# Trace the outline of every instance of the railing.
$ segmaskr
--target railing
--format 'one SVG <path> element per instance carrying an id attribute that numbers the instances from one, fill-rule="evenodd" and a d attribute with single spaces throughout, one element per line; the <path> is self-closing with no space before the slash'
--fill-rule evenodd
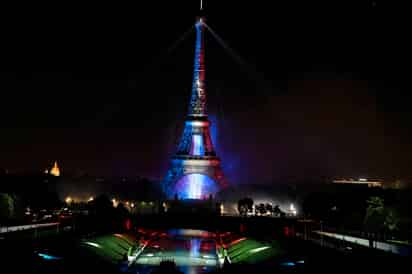
<path id="1" fill-rule="evenodd" d="M 333 233 L 328 232 L 314 231 L 314 233 L 331 238 L 348 242 L 352 243 L 366 247 L 369 247 L 400 255 L 407 256 L 411 253 L 412 247 L 408 246 L 403 246 L 396 244 L 383 242 L 369 239 L 365 238 L 356 237 L 348 235 Z"/>

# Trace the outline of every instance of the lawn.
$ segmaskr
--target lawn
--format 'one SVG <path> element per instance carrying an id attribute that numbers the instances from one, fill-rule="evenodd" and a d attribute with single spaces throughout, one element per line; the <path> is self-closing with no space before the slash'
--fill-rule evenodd
<path id="1" fill-rule="evenodd" d="M 108 235 L 100 236 L 81 241 L 83 247 L 92 253 L 100 257 L 106 261 L 113 263 L 117 263 L 122 260 L 124 260 L 130 247 L 134 246 L 136 240 L 133 236 L 125 234 L 112 234 Z"/>
<path id="2" fill-rule="evenodd" d="M 232 263 L 259 263 L 283 254 L 283 251 L 280 247 L 276 242 L 268 243 L 261 242 L 251 239 L 247 238 L 242 238 L 240 241 L 236 241 L 228 246 L 228 255 Z"/>

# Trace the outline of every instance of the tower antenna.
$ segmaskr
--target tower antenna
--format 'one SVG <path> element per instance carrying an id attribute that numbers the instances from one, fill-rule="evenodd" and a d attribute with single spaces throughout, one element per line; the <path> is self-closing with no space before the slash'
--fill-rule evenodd
<path id="1" fill-rule="evenodd" d="M 203 0 L 200 0 L 200 10 L 203 10 Z"/>

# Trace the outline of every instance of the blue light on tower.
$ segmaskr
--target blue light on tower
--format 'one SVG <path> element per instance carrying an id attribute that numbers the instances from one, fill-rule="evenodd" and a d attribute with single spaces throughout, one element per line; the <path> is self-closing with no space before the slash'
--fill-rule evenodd
<path id="1" fill-rule="evenodd" d="M 195 175 L 190 177 L 189 188 L 189 198 L 192 199 L 199 199 L 201 198 L 202 190 L 202 184 L 201 177 L 197 175 L 200 175 L 198 174 L 193 174 Z"/>
<path id="2" fill-rule="evenodd" d="M 176 184 L 175 189 L 175 193 L 178 193 L 179 198 L 186 199 L 200 199 L 207 198 L 209 194 L 216 193 L 218 189 L 218 186 L 215 181 L 206 175 L 202 174 L 195 173 L 189 174 L 181 178 Z"/>
<path id="3" fill-rule="evenodd" d="M 197 134 L 196 134 L 192 136 L 192 149 L 191 154 L 195 156 L 203 156 L 204 154 L 204 148 L 203 139 L 201 135 Z"/>

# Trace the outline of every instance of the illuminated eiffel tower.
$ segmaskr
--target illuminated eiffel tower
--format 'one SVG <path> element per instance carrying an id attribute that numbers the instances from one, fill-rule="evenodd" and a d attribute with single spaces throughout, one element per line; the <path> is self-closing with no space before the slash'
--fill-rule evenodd
<path id="1" fill-rule="evenodd" d="M 210 122 L 208 118 L 206 106 L 205 64 L 204 61 L 204 44 L 205 18 L 200 16 L 195 24 L 196 32 L 196 37 L 194 67 L 192 89 L 188 113 L 185 123 L 184 130 L 176 153 L 172 158 L 170 167 L 162 183 L 163 189 L 168 198 L 172 198 L 176 196 L 183 199 L 204 199 L 214 194 L 227 185 L 225 178 L 222 171 L 220 159 L 216 155 L 212 142 L 210 134 Z"/>

